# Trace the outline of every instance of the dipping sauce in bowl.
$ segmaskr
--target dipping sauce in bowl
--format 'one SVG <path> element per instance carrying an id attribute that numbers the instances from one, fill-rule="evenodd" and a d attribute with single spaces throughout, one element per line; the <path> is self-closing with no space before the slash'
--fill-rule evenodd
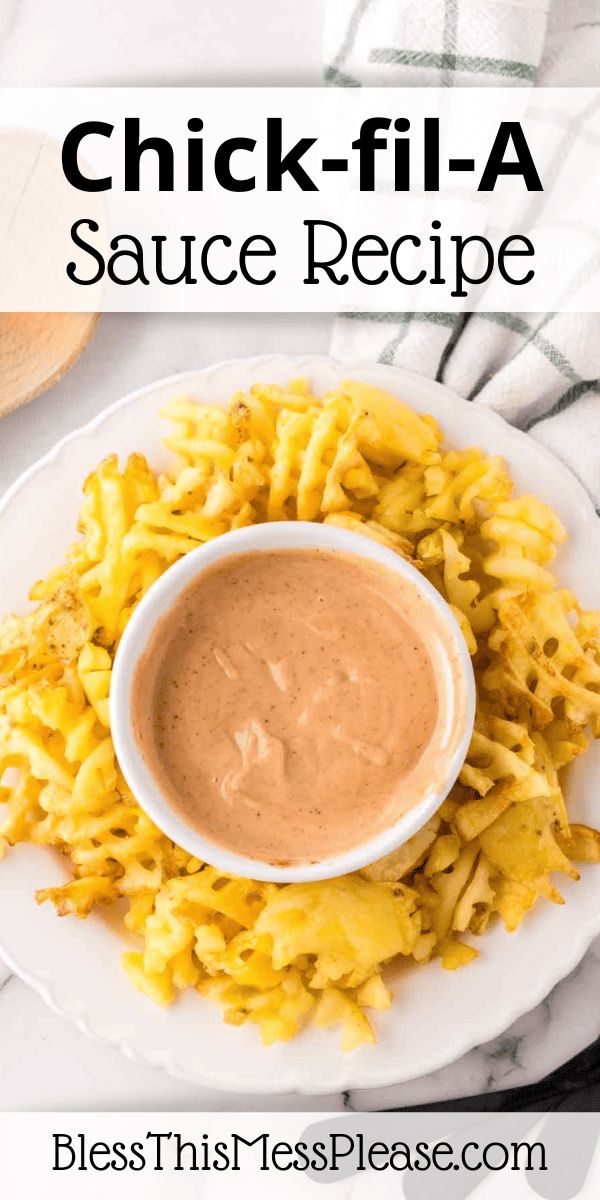
<path id="1" fill-rule="evenodd" d="M 428 747 L 437 723 L 439 702 L 434 665 L 425 644 L 427 629 L 417 629 L 414 593 L 392 573 L 361 558 L 333 551 L 291 549 L 235 555 L 214 564 L 189 586 L 159 625 L 137 668 L 132 699 L 134 728 L 141 750 L 169 800 L 187 822 L 215 842 L 255 858 L 287 864 L 319 860 L 355 846 L 392 823 L 416 800 L 417 764 Z"/>
<path id="2" fill-rule="evenodd" d="M 216 866 L 261 878 L 317 878 L 354 869 L 400 844 L 426 821 L 454 782 L 467 747 L 473 720 L 473 684 L 468 652 L 448 607 L 416 570 L 392 552 L 357 534 L 299 522 L 245 529 L 216 540 L 231 547 L 208 545 L 173 567 L 150 591 L 130 622 L 117 657 L 111 702 L 116 748 L 124 772 L 143 807 L 171 837 Z M 188 561 L 197 554 L 205 559 L 201 570 Z M 122 729 L 125 706 L 130 730 Z"/>

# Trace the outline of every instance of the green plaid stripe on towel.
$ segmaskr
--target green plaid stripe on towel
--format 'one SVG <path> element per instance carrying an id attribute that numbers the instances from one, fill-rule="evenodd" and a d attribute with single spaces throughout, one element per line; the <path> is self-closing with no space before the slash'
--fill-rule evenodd
<path id="1" fill-rule="evenodd" d="M 579 476 L 600 512 L 600 314 L 556 313 L 508 314 L 384 313 L 340 315 L 335 324 L 331 353 L 341 357 L 368 358 L 403 366 L 437 379 L 472 401 L 489 406 L 551 448 Z M 324 41 L 326 82 L 339 86 L 598 86 L 600 82 L 600 0 L 492 0 L 329 0 Z"/>

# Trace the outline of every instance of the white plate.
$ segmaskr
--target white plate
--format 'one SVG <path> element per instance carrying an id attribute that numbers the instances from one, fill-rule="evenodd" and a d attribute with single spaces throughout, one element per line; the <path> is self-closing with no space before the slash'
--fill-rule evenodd
<path id="1" fill-rule="evenodd" d="M 513 936 L 496 927 L 479 942 L 481 957 L 466 969 L 448 974 L 435 963 L 402 971 L 396 982 L 393 1009 L 377 1019 L 379 1043 L 342 1056 L 335 1032 L 310 1030 L 292 1043 L 263 1049 L 255 1027 L 226 1027 L 218 1007 L 190 993 L 165 1012 L 137 993 L 123 976 L 119 962 L 123 941 L 115 914 L 58 920 L 50 906 L 36 907 L 34 889 L 65 880 L 65 867 L 48 852 L 26 846 L 16 848 L 0 866 L 0 950 L 10 966 L 56 1010 L 70 1017 L 85 1032 L 118 1046 L 125 1054 L 202 1085 L 234 1092 L 273 1094 L 283 1092 L 322 1093 L 395 1084 L 445 1066 L 477 1044 L 489 1040 L 538 1003 L 576 965 L 600 927 L 600 870 L 584 866 L 580 883 L 560 881 L 567 902 L 562 908 L 540 902 Z M 293 375 L 307 374 L 320 394 L 345 377 L 359 378 L 393 391 L 418 410 L 433 412 L 455 446 L 481 445 L 488 451 L 505 455 L 519 490 L 533 490 L 557 509 L 570 537 L 558 560 L 559 577 L 589 606 L 599 606 L 600 523 L 585 492 L 568 470 L 539 445 L 485 409 L 469 404 L 438 384 L 396 368 L 370 364 L 340 364 L 326 358 L 293 359 L 268 357 L 230 362 L 162 381 L 123 399 L 83 429 L 71 434 L 11 487 L 0 508 L 0 561 L 3 565 L 1 611 L 23 609 L 30 583 L 59 561 L 73 536 L 82 480 L 108 452 L 144 451 L 155 468 L 169 461 L 161 443 L 165 428 L 157 413 L 168 398 L 181 391 L 222 405 L 234 391 L 258 380 L 284 383 Z M 599 823 L 600 746 L 596 746 L 571 769 L 568 785 L 569 810 L 576 819 Z"/>

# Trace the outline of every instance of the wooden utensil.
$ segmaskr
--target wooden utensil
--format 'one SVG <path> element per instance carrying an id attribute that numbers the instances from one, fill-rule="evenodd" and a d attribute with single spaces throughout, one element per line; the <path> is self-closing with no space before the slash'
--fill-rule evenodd
<path id="1" fill-rule="evenodd" d="M 99 318 L 98 313 L 0 313 L 0 417 L 35 397 L 60 379 L 74 364 L 91 337 Z"/>

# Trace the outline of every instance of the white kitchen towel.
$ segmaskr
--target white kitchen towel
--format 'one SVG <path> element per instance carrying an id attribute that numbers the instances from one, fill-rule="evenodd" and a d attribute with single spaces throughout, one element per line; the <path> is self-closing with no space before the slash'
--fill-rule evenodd
<path id="1" fill-rule="evenodd" d="M 334 328 L 331 353 L 340 357 L 367 358 L 403 366 L 442 381 L 465 398 L 492 408 L 551 448 L 581 478 L 600 513 L 600 314 L 422 313 L 361 313 L 338 316 Z M 501 0 L 328 0 L 324 39 L 326 81 L 337 86 L 567 86 L 600 84 L 600 0 Z"/>

